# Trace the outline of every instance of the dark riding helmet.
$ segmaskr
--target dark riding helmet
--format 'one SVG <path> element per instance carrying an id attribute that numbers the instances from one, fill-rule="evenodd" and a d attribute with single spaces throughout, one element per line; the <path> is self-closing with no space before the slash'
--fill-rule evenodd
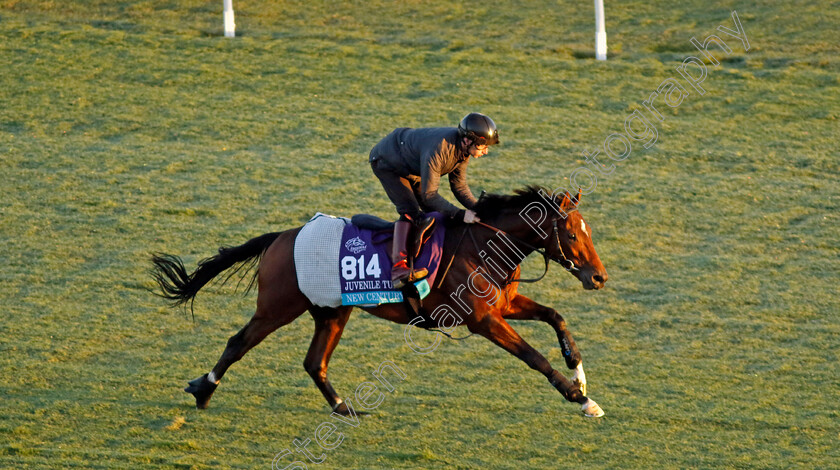
<path id="1" fill-rule="evenodd" d="M 491 118 L 483 114 L 473 112 L 465 116 L 460 122 L 458 126 L 459 136 L 471 139 L 475 145 L 493 145 L 499 143 L 498 131 L 494 122 Z"/>

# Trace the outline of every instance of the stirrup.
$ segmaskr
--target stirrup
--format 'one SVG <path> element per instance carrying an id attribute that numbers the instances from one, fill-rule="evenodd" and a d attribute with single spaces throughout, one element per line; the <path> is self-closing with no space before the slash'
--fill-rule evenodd
<path id="1" fill-rule="evenodd" d="M 415 282 L 428 276 L 430 274 L 426 268 L 417 269 L 419 270 L 410 269 L 406 261 L 407 260 L 401 260 L 392 267 L 392 287 L 399 290 L 409 282 Z M 399 272 L 400 276 L 394 277 L 394 272 Z"/>
<path id="2" fill-rule="evenodd" d="M 413 282 L 420 280 L 428 276 L 429 274 L 428 270 L 426 268 L 422 268 L 417 270 L 412 270 L 409 279 L 412 283 Z"/>
<path id="3" fill-rule="evenodd" d="M 429 272 L 426 268 L 420 268 L 422 269 L 410 271 L 407 276 L 402 276 L 396 279 L 392 279 L 392 287 L 395 289 L 401 289 L 408 283 L 412 283 L 423 279 L 428 276 Z"/>

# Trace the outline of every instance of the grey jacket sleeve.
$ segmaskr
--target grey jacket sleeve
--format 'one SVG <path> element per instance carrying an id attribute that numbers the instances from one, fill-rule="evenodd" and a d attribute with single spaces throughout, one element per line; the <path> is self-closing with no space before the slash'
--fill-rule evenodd
<path id="1" fill-rule="evenodd" d="M 449 202 L 438 193 L 440 181 L 440 154 L 436 153 L 431 155 L 424 155 L 421 162 L 421 195 L 423 205 L 428 208 L 442 213 L 450 217 L 454 217 L 460 209 Z"/>
<path id="2" fill-rule="evenodd" d="M 466 172 L 469 160 L 463 160 L 449 175 L 450 188 L 455 195 L 457 200 L 468 209 L 472 209 L 478 202 L 468 185 L 466 179 Z"/>

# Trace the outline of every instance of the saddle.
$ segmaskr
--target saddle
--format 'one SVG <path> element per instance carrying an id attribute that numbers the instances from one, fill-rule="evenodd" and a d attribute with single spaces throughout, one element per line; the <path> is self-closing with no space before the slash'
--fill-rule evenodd
<path id="1" fill-rule="evenodd" d="M 436 323 L 428 317 L 422 306 L 422 299 L 428 292 L 421 294 L 414 282 L 408 282 L 400 290 L 402 294 L 402 302 L 412 322 L 415 326 L 427 329 L 437 327 Z M 351 219 L 351 224 L 361 229 L 369 230 L 380 233 L 385 237 L 389 237 L 393 235 L 395 223 L 367 214 L 356 214 Z M 438 223 L 433 223 L 421 232 L 413 223 L 407 246 L 411 257 L 411 262 L 418 257 L 422 247 L 431 237 L 435 232 Z M 420 321 L 416 321 L 419 316 Z"/>
<path id="2" fill-rule="evenodd" d="M 370 214 L 358 214 L 351 217 L 351 224 L 360 228 L 376 231 L 393 230 L 394 227 L 394 223 Z"/>
<path id="3" fill-rule="evenodd" d="M 351 217 L 351 224 L 359 228 L 370 230 L 376 232 L 384 232 L 388 231 L 393 233 L 395 223 L 369 214 L 358 214 Z M 410 250 L 410 254 L 412 258 L 417 258 L 424 244 L 429 240 L 436 230 L 437 224 L 433 223 L 424 232 L 419 232 L 415 229 L 412 230 L 407 249 Z"/>

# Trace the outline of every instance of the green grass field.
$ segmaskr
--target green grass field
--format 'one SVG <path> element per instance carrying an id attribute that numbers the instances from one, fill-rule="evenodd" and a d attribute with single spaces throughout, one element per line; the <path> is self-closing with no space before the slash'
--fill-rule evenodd
<path id="1" fill-rule="evenodd" d="M 277 332 L 230 369 L 207 411 L 197 411 L 182 387 L 214 364 L 226 342 L 252 315 L 255 296 L 214 285 L 197 297 L 194 319 L 151 295 L 150 252 L 181 254 L 190 267 L 222 246 L 302 224 L 317 211 L 343 215 L 365 212 L 391 218 L 393 210 L 366 162 L 369 149 L 392 128 L 453 125 L 470 110 L 490 114 L 499 126 L 503 144 L 470 166 L 472 190 L 506 193 L 526 185 L 564 186 L 587 152 L 600 149 L 607 135 L 624 132 L 624 122 L 666 78 L 677 78 L 690 93 L 677 108 L 662 105 L 656 145 L 646 150 L 635 140 L 630 154 L 585 197 L 581 207 L 610 278 L 606 289 L 592 293 L 556 266 L 544 281 L 521 289 L 535 300 L 555 307 L 566 318 L 584 357 L 591 395 L 606 411 L 604 419 L 586 419 L 537 373 L 482 338 L 445 342 L 430 356 L 415 355 L 405 344 L 401 327 L 356 311 L 330 364 L 331 381 L 347 397 L 384 360 L 393 360 L 407 375 L 377 410 L 354 427 L 339 425 L 346 439 L 315 468 L 840 468 L 840 377 L 838 373 L 840 254 L 840 77 L 837 2 L 607 2 L 608 62 L 595 61 L 592 3 L 521 1 L 484 5 L 434 1 L 381 2 L 234 1 L 239 38 L 222 38 L 222 1 L 0 1 L 0 243 L 0 379 L 0 468 L 271 468 L 273 457 L 330 419 L 326 404 L 301 365 L 314 327 L 308 315 Z M 689 41 L 717 34 L 733 49 L 716 67 L 709 64 L 702 97 L 674 70 L 687 56 L 701 56 Z M 555 335 L 548 325 L 513 322 L 514 327 L 559 369 L 565 369 Z M 733 29 L 731 10 L 737 10 L 751 48 L 716 30 L 718 24 Z"/>

